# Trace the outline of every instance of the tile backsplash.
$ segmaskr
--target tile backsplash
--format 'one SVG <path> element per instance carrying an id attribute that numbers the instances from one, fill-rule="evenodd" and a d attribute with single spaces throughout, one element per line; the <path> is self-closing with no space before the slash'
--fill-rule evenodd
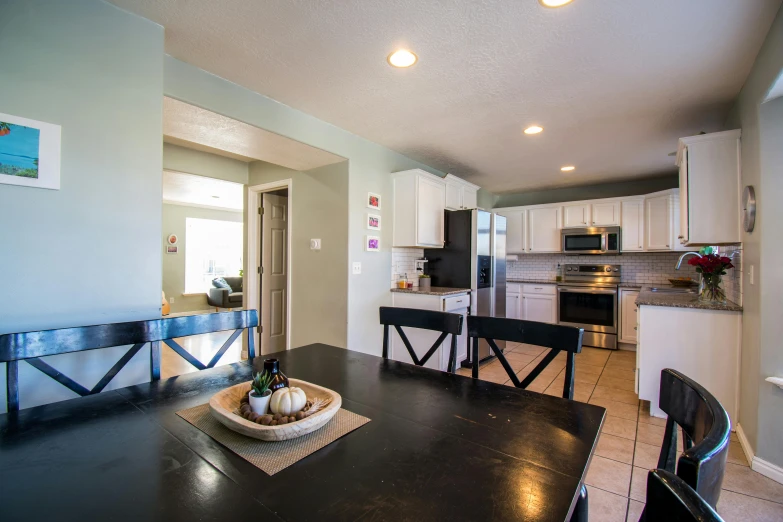
<path id="1" fill-rule="evenodd" d="M 557 264 L 579 263 L 588 264 L 602 263 L 607 264 L 618 264 L 622 266 L 622 282 L 627 283 L 634 283 L 642 285 L 669 285 L 668 278 L 690 277 L 697 281 L 698 276 L 694 268 L 687 264 L 687 257 L 679 271 L 674 268 L 682 252 L 658 252 L 654 253 L 626 253 L 616 256 L 567 256 L 560 254 L 530 254 L 520 255 L 518 261 L 507 262 L 507 279 L 555 279 Z M 392 248 L 391 287 L 395 286 L 402 274 L 407 274 L 408 280 L 413 282 L 414 286 L 418 286 L 418 279 L 415 268 L 415 260 L 423 256 L 423 249 L 411 248 Z M 732 262 L 736 267 L 729 270 L 723 280 L 728 299 L 742 305 L 741 281 L 742 265 L 741 247 L 737 246 L 720 247 L 721 255 L 731 256 L 736 250 Z"/>
<path id="2" fill-rule="evenodd" d="M 417 248 L 403 248 L 393 247 L 392 252 L 391 283 L 391 287 L 395 287 L 402 275 L 407 275 L 408 280 L 413 282 L 413 286 L 418 286 L 418 275 L 415 268 L 415 260 L 423 257 L 423 249 Z"/>
<path id="3" fill-rule="evenodd" d="M 560 254 L 530 254 L 520 255 L 518 261 L 508 261 L 507 266 L 507 279 L 555 279 L 558 264 L 617 264 L 622 266 L 622 282 L 644 285 L 669 285 L 668 278 L 690 277 L 697 281 L 698 275 L 694 268 L 687 264 L 687 258 L 683 262 L 680 270 L 675 270 L 676 263 L 682 252 L 658 252 L 654 253 L 626 253 L 616 256 L 568 256 Z M 720 247 L 721 255 L 731 255 L 733 251 L 738 251 L 732 261 L 736 268 L 730 269 L 724 279 L 724 284 L 729 300 L 741 304 L 741 249 L 737 247 Z"/>

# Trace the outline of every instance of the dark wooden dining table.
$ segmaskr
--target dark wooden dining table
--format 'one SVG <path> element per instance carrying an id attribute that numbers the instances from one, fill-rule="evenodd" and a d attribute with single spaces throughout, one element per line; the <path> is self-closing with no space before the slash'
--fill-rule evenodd
<path id="1" fill-rule="evenodd" d="M 343 408 L 370 418 L 370 422 L 271 477 L 176 415 L 176 411 L 206 403 L 216 391 L 250 379 L 252 368 L 246 361 L 195 373 L 0 415 L 0 519 L 4 521 L 244 521 L 254 520 L 327 521 L 374 520 L 569 521 L 603 424 L 604 408 L 419 367 L 322 344 L 315 344 L 275 354 L 285 374 L 333 389 L 343 396 Z M 253 362 L 259 369 L 266 355 Z"/>

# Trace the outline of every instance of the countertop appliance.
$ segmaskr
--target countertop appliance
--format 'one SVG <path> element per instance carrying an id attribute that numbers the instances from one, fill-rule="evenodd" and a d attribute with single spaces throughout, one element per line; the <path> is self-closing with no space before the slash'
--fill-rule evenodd
<path id="1" fill-rule="evenodd" d="M 428 260 L 426 271 L 431 277 L 431 286 L 466 288 L 471 288 L 471 300 L 470 315 L 505 317 L 506 277 L 506 218 L 490 212 L 475 210 L 445 211 L 444 231 L 445 241 L 443 249 L 424 249 L 424 257 Z M 482 339 L 479 345 L 479 359 L 483 360 L 493 355 L 487 342 Z M 468 359 L 461 362 L 463 367 L 470 367 L 473 347 L 468 346 Z M 498 347 L 505 349 L 505 341 L 497 341 Z"/>
<path id="2" fill-rule="evenodd" d="M 557 286 L 557 318 L 558 324 L 580 327 L 584 329 L 583 345 L 617 350 L 618 314 L 618 287 L 621 277 L 621 265 L 588 264 L 566 264 L 563 268 L 563 280 Z"/>
<path id="3" fill-rule="evenodd" d="M 563 253 L 567 255 L 616 255 L 620 253 L 621 237 L 621 229 L 617 226 L 611 227 L 590 227 L 562 229 L 561 234 L 561 244 Z"/>

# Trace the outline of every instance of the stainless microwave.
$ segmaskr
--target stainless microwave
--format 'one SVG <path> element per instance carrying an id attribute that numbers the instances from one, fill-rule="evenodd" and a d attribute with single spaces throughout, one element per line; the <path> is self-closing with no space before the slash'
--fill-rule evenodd
<path id="1" fill-rule="evenodd" d="M 583 228 L 562 229 L 561 234 L 561 246 L 563 254 L 580 255 L 615 255 L 620 253 L 621 232 L 620 227 L 587 227 Z"/>

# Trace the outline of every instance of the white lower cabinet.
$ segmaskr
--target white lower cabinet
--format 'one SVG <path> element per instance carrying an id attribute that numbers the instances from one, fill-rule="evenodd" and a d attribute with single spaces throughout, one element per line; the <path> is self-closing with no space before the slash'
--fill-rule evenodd
<path id="1" fill-rule="evenodd" d="M 521 305 L 520 284 L 509 283 L 507 284 L 506 299 L 506 317 L 513 319 L 521 319 Z"/>
<path id="2" fill-rule="evenodd" d="M 444 311 L 463 315 L 463 333 L 457 337 L 457 348 L 456 367 L 458 368 L 461 361 L 467 358 L 468 349 L 467 324 L 467 317 L 470 306 L 471 297 L 469 293 L 446 296 L 427 295 L 393 292 L 393 306 L 398 307 L 438 311 Z M 402 328 L 419 358 L 423 357 L 440 335 L 436 332 L 412 328 Z M 449 350 L 451 343 L 451 335 L 449 335 L 424 367 L 444 371 L 448 371 Z M 414 364 L 401 338 L 394 328 L 390 328 L 391 334 L 391 341 L 389 351 L 389 357 L 394 360 Z"/>
<path id="3" fill-rule="evenodd" d="M 557 303 L 556 286 L 548 284 L 523 284 L 521 290 L 521 302 L 520 319 L 555 324 L 557 323 Z"/>
<path id="4" fill-rule="evenodd" d="M 638 310 L 635 302 L 639 294 L 637 290 L 628 290 L 620 289 L 620 322 L 619 342 L 633 344 L 637 344 L 637 322 Z"/>

